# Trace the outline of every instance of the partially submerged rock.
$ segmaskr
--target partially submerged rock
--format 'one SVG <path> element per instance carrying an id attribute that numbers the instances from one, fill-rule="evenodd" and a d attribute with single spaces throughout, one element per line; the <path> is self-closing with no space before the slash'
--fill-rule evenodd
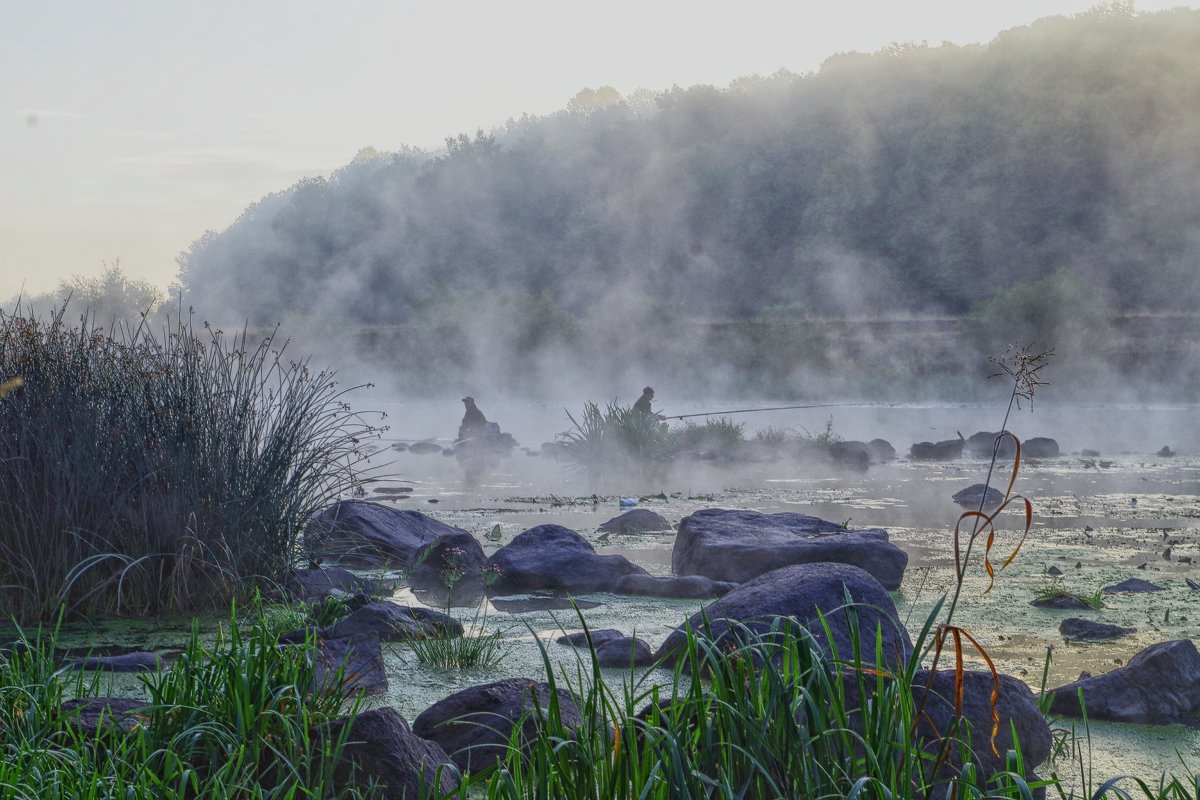
<path id="1" fill-rule="evenodd" d="M 290 598 L 304 602 L 320 601 L 329 595 L 341 593 L 352 595 L 362 593 L 373 593 L 376 588 L 371 581 L 343 568 L 332 566 L 324 566 L 292 570 L 285 581 L 284 588 Z"/>
<path id="2" fill-rule="evenodd" d="M 505 757 L 512 734 L 520 724 L 519 740 L 524 750 L 536 736 L 540 719 L 545 719 L 550 705 L 550 688 L 546 683 L 527 678 L 511 678 L 469 688 L 450 695 L 427 709 L 414 720 L 413 733 L 439 744 L 463 771 L 474 772 L 489 768 Z M 569 693 L 558 688 L 556 698 L 563 726 L 570 730 L 578 726 L 582 718 Z M 525 714 L 533 709 L 540 709 L 540 713 Z"/>
<path id="3" fill-rule="evenodd" d="M 972 751 L 965 759 L 961 753 L 952 753 L 951 764 L 957 770 L 966 759 L 975 764 L 981 775 L 987 779 L 1006 768 L 1006 753 L 1014 748 L 1014 729 L 1024 763 L 1030 772 L 1049 757 L 1052 746 L 1052 735 L 1031 691 L 1022 681 L 1007 675 L 994 676 L 990 671 L 968 671 L 962 675 L 963 718 L 969 725 Z M 942 738 L 956 716 L 955 697 L 957 679 L 953 669 L 940 669 L 930 683 L 928 670 L 918 670 L 912 683 L 914 704 L 921 712 L 916 735 L 926 742 L 925 750 L 936 754 Z M 999 719 L 994 753 L 991 738 L 993 725 L 991 696 L 996 687 L 997 676 L 1000 684 L 995 710 Z"/>
<path id="4" fill-rule="evenodd" d="M 323 639 L 377 638 L 382 641 L 403 641 L 415 639 L 458 637 L 464 633 L 460 622 L 447 614 L 418 606 L 408 607 L 385 601 L 370 604 L 351 613 L 332 625 L 317 631 L 317 635 Z M 306 628 L 280 637 L 280 641 L 286 643 L 296 643 L 304 640 L 309 632 Z"/>
<path id="5" fill-rule="evenodd" d="M 591 646 L 596 647 L 610 641 L 624 639 L 626 635 L 617 629 L 601 629 L 597 630 L 581 631 L 558 637 L 555 641 L 559 644 L 575 647 L 588 648 L 590 638 Z"/>
<path id="6" fill-rule="evenodd" d="M 879 529 L 847 530 L 841 525 L 811 516 L 792 513 L 764 514 L 755 511 L 706 509 L 684 518 L 680 523 L 672 555 L 672 569 L 678 575 L 702 575 L 717 581 L 742 582 L 785 565 L 826 562 L 849 564 L 865 569 L 889 590 L 899 589 L 908 558 L 905 552 L 889 542 L 886 531 Z"/>
<path id="7" fill-rule="evenodd" d="M 1158 585 L 1152 582 L 1136 578 L 1130 578 L 1115 584 L 1107 586 L 1102 588 L 1103 593 L 1107 594 L 1130 593 L 1143 593 L 1163 591 L 1164 587 Z"/>
<path id="8" fill-rule="evenodd" d="M 962 457 L 964 446 L 962 438 L 937 442 L 922 442 L 914 443 L 910 449 L 910 458 L 915 461 L 945 461 L 956 460 Z"/>
<path id="9" fill-rule="evenodd" d="M 648 666 L 654 662 L 654 652 L 647 643 L 635 637 L 622 637 L 617 639 L 611 639 L 595 647 L 595 653 L 596 663 L 602 667 L 624 668 Z"/>
<path id="10" fill-rule="evenodd" d="M 1127 628 L 1111 624 L 1097 622 L 1081 618 L 1072 617 L 1064 620 L 1060 623 L 1059 632 L 1067 640 L 1088 640 L 1092 641 L 1109 640 L 1131 635 L 1137 632 L 1137 628 Z"/>
<path id="11" fill-rule="evenodd" d="M 65 667 L 83 670 L 103 671 L 117 673 L 137 673 L 157 671 L 162 667 L 161 657 L 151 652 L 132 652 L 123 654 L 108 656 L 91 656 L 75 659 L 66 663 Z"/>
<path id="12" fill-rule="evenodd" d="M 952 496 L 952 500 L 957 504 L 972 510 L 979 510 L 982 500 L 982 507 L 985 513 L 995 509 L 1004 501 L 1004 494 L 995 488 L 982 483 L 978 483 L 959 491 Z"/>
<path id="13" fill-rule="evenodd" d="M 852 658 L 851 615 L 847 613 L 846 598 L 850 598 L 866 664 L 874 662 L 876 629 L 881 638 L 883 656 L 888 666 L 904 664 L 912 650 L 911 638 L 898 618 L 893 601 L 881 584 L 867 572 L 855 566 L 830 563 L 795 564 L 766 573 L 740 586 L 695 614 L 668 636 L 655 655 L 671 664 L 683 655 L 688 630 L 719 643 L 728 641 L 742 630 L 761 633 L 769 631 L 780 617 L 791 619 L 810 632 L 826 653 L 836 650 L 841 659 Z M 827 625 L 832 636 L 832 641 L 825 629 Z"/>
<path id="14" fill-rule="evenodd" d="M 399 509 L 368 501 L 348 500 L 339 502 L 316 513 L 309 521 L 304 533 L 305 546 L 312 556 L 326 562 L 352 567 L 380 567 L 408 569 L 417 562 L 418 557 L 444 537 L 467 533 L 459 529 L 442 523 L 416 511 Z"/>
<path id="15" fill-rule="evenodd" d="M 1176 640 L 1153 645 L 1133 656 L 1125 665 L 1103 675 L 1086 677 L 1053 690 L 1051 712 L 1072 716 L 1081 716 L 1081 711 L 1078 693 L 1082 692 L 1088 718 L 1146 724 L 1163 724 L 1194 721 L 1200 706 L 1200 655 L 1191 640 Z"/>
<path id="16" fill-rule="evenodd" d="M 338 681 L 340 669 L 340 682 L 343 688 L 369 695 L 382 693 L 388 688 L 388 682 L 380 640 L 375 636 L 352 639 L 318 639 L 316 647 L 312 652 L 315 688 L 326 688 Z"/>
<path id="17" fill-rule="evenodd" d="M 582 594 L 601 591 L 614 591 L 621 578 L 632 575 L 649 575 L 645 570 L 619 555 L 598 556 L 591 544 L 578 533 L 559 525 L 548 524 L 535 527 L 518 534 L 511 542 L 493 553 L 485 568 L 496 576 L 490 591 L 495 594 L 511 594 L 542 590 Z"/>
<path id="18" fill-rule="evenodd" d="M 724 581 L 715 581 L 701 575 L 692 575 L 677 577 L 642 575 L 629 575 L 620 579 L 612 590 L 619 594 L 682 599 L 683 598 L 712 598 L 721 596 L 736 587 L 736 583 Z"/>
<path id="19" fill-rule="evenodd" d="M 424 796 L 431 790 L 439 797 L 455 791 L 460 782 L 460 775 L 450 756 L 438 745 L 414 734 L 406 721 L 393 707 L 385 706 L 360 713 L 352 721 L 346 718 L 332 722 L 324 733 L 325 738 L 336 740 L 348 724 L 351 728 L 346 734 L 347 743 L 334 775 L 334 789 L 357 787 L 365 788 L 373 784 L 381 790 L 381 796 L 387 800 L 399 800 Z"/>
<path id="20" fill-rule="evenodd" d="M 661 515 L 648 509 L 632 509 L 602 523 L 597 530 L 601 533 L 630 534 L 665 532 L 672 532 L 672 525 Z"/>

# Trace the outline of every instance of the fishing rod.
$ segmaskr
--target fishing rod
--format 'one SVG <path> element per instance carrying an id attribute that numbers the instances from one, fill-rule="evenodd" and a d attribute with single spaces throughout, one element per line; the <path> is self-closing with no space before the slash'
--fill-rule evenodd
<path id="1" fill-rule="evenodd" d="M 812 404 L 762 408 L 755 408 L 694 413 L 661 417 L 662 420 L 682 419 L 703 416 L 712 416 L 756 412 L 767 411 L 824 408 L 843 407 L 862 406 L 862 403 L 828 403 L 824 404 Z"/>

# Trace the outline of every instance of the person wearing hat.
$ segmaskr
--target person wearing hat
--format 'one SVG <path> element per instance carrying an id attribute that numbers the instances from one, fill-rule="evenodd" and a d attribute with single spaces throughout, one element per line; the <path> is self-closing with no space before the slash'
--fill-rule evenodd
<path id="1" fill-rule="evenodd" d="M 475 438 L 481 436 L 486 432 L 488 421 L 483 413 L 476 405 L 474 398 L 468 396 L 461 399 L 465 406 L 465 413 L 458 431 L 458 440 Z"/>
<path id="2" fill-rule="evenodd" d="M 645 386 L 641 397 L 637 400 L 633 406 L 634 410 L 639 411 L 647 415 L 662 419 L 662 415 L 653 413 L 651 405 L 655 393 L 653 387 Z"/>

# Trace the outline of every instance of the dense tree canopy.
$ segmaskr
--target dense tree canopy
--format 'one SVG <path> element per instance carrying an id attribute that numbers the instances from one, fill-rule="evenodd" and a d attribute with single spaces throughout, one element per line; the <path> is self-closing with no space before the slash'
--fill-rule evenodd
<path id="1" fill-rule="evenodd" d="M 1008 305 L 1031 294 L 1010 291 L 1054 278 L 1054 288 L 1086 285 L 1089 312 L 1193 311 L 1200 286 L 1200 12 L 1184 9 L 1143 15 L 1117 3 L 1069 19 L 1049 18 L 1003 33 L 986 46 L 896 45 L 877 53 L 834 55 L 815 74 L 740 78 L 724 89 L 700 86 L 622 99 L 611 87 L 582 91 L 557 115 L 511 120 L 505 129 L 451 138 L 442 154 L 366 152 L 327 179 L 308 179 L 256 203 L 224 232 L 207 234 L 179 259 L 187 300 L 213 321 L 271 324 L 295 315 L 431 330 L 423 323 L 450 313 L 482 319 L 501 313 L 520 322 L 512 336 L 537 346 L 550 330 L 558 343 L 601 335 L 604 325 L 644 326 L 648 320 L 891 318 L 916 314 L 959 315 L 993 300 Z M 497 328 L 437 335 L 442 346 L 470 351 Z"/>

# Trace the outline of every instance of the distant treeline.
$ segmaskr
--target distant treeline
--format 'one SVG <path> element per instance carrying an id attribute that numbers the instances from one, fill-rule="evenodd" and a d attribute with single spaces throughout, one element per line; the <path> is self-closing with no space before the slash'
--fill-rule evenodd
<path id="1" fill-rule="evenodd" d="M 993 351 L 1004 341 L 1040 338 L 1060 349 L 1103 347 L 1106 320 L 1125 313 L 1194 312 L 1200 284 L 1200 12 L 1184 9 L 1142 15 L 1116 3 L 1069 19 L 1050 18 L 1003 33 L 985 47 L 897 45 L 874 54 L 834 55 L 815 74 L 741 78 L 724 89 L 702 86 L 622 97 L 607 87 L 581 92 L 561 113 L 510 121 L 506 129 L 449 139 L 444 153 L 366 151 L 330 178 L 307 180 L 252 205 L 227 231 L 208 233 L 179 259 L 186 301 L 214 322 L 264 324 L 296 318 L 407 327 L 432 337 L 446 363 L 469 369 L 479 349 L 522 353 L 601 340 L 630 357 L 648 349 L 663 320 L 876 319 L 966 314 L 980 351 Z"/>

